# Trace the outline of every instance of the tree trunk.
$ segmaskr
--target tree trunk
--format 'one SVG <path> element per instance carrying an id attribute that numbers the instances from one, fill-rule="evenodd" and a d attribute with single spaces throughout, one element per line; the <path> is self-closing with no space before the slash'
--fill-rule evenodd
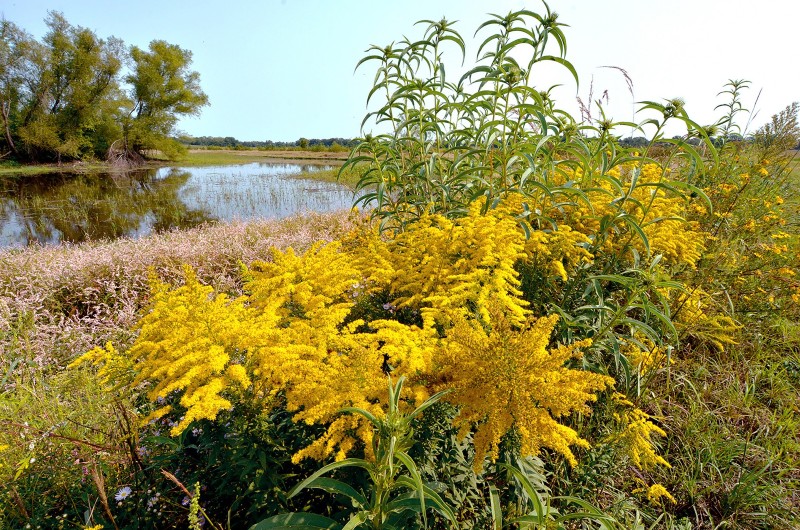
<path id="1" fill-rule="evenodd" d="M 128 148 L 127 142 L 123 140 L 117 140 L 112 143 L 107 152 L 107 159 L 108 163 L 115 167 L 124 168 L 141 166 L 146 163 L 145 159 L 137 152 Z M 117 145 L 122 142 L 122 147 Z"/>
<path id="2" fill-rule="evenodd" d="M 12 137 L 10 130 L 9 118 L 10 108 L 10 102 L 5 102 L 0 103 L 0 114 L 2 114 L 4 125 L 5 138 L 11 150 L 16 157 L 18 152 Z"/>

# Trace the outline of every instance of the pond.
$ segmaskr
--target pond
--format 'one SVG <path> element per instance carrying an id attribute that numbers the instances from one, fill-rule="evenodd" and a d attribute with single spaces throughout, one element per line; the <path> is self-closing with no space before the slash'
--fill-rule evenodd
<path id="1" fill-rule="evenodd" d="M 0 247 L 119 238 L 125 236 L 136 237 L 173 228 L 185 228 L 208 222 L 260 218 L 280 218 L 307 211 L 322 212 L 348 208 L 353 204 L 353 192 L 341 184 L 300 178 L 296 175 L 332 168 L 324 165 L 260 162 L 241 165 L 191 168 L 172 167 L 113 173 L 74 174 L 70 173 L 5 177 L 0 178 Z"/>

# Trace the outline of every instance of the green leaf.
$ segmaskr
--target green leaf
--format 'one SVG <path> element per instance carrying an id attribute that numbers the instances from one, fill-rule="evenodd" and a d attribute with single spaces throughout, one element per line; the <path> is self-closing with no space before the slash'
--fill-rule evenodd
<path id="1" fill-rule="evenodd" d="M 576 88 L 579 87 L 579 77 L 572 63 L 565 59 L 564 58 L 550 55 L 539 57 L 539 60 L 544 61 L 552 61 L 562 65 L 572 74 L 576 82 Z"/>
<path id="2" fill-rule="evenodd" d="M 352 530 L 356 528 L 368 520 L 369 516 L 368 512 L 360 511 L 352 516 L 348 523 L 341 530 Z"/>
<path id="3" fill-rule="evenodd" d="M 499 463 L 498 467 L 506 470 L 511 473 L 514 478 L 518 481 L 527 495 L 533 505 L 534 512 L 538 517 L 545 513 L 544 503 L 543 502 L 540 494 L 528 477 L 515 467 L 505 463 Z"/>
<path id="4" fill-rule="evenodd" d="M 306 485 L 304 489 L 321 489 L 330 493 L 339 494 L 349 497 L 359 505 L 358 507 L 362 508 L 367 505 L 367 501 L 365 497 L 351 486 L 338 480 L 327 477 L 319 477 Z"/>
<path id="5" fill-rule="evenodd" d="M 331 463 L 318 470 L 309 477 L 290 490 L 287 498 L 292 498 L 316 479 L 324 474 L 339 468 L 346 467 L 357 467 L 362 468 L 371 473 L 374 469 L 374 465 L 366 460 L 353 458 L 349 458 L 341 461 Z"/>
<path id="6" fill-rule="evenodd" d="M 497 489 L 494 485 L 490 485 L 490 505 L 493 523 L 494 530 L 502 530 L 503 526 L 502 519 L 502 511 L 499 494 Z"/>
<path id="7" fill-rule="evenodd" d="M 401 451 L 397 451 L 394 456 L 405 466 L 411 476 L 415 486 L 419 500 L 424 524 L 427 526 L 427 523 L 425 511 L 425 504 L 424 485 L 413 459 L 405 453 Z"/>
<path id="8" fill-rule="evenodd" d="M 428 408 L 433 405 L 440 400 L 443 396 L 452 391 L 451 389 L 446 389 L 435 394 L 431 396 L 422 404 L 418 407 L 411 413 L 408 415 L 408 419 L 412 419 L 418 416 Z"/>
<path id="9" fill-rule="evenodd" d="M 441 497 L 438 493 L 427 484 L 423 484 L 422 490 L 423 494 L 424 504 L 420 504 L 414 501 L 415 511 L 419 510 L 422 505 L 425 508 L 432 508 L 444 517 L 450 521 L 453 526 L 457 528 L 459 526 L 455 514 L 452 509 Z M 409 476 L 403 476 L 398 478 L 395 484 L 411 489 L 413 495 L 417 495 L 416 484 Z"/>
<path id="10" fill-rule="evenodd" d="M 330 518 L 311 513 L 288 513 L 274 516 L 263 520 L 250 527 L 251 530 L 342 530 L 342 525 Z"/>
<path id="11" fill-rule="evenodd" d="M 372 423 L 373 425 L 377 427 L 380 425 L 380 421 L 370 412 L 364 409 L 356 407 L 346 407 L 339 410 L 340 413 L 346 413 L 357 414 L 362 416 Z"/>

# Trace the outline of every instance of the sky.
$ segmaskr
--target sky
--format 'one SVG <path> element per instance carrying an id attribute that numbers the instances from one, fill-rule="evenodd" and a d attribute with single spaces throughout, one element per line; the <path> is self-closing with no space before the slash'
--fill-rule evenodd
<path id="1" fill-rule="evenodd" d="M 419 19 L 458 20 L 457 28 L 468 43 L 467 67 L 473 65 L 478 41 L 472 34 L 490 13 L 504 14 L 522 7 L 543 13 L 542 0 L 229 0 L 225 2 L 169 0 L 0 0 L 0 15 L 40 39 L 46 31 L 44 20 L 49 10 L 61 11 L 72 25 L 89 28 L 102 38 L 113 36 L 145 49 L 150 41 L 160 39 L 193 51 L 192 68 L 200 73 L 202 87 L 211 101 L 199 116 L 181 119 L 177 128 L 192 136 L 232 136 L 240 140 L 294 141 L 300 138 L 356 137 L 367 132 L 360 129 L 375 71 L 369 64 L 353 72 L 368 47 L 420 36 L 424 27 L 414 25 Z M 749 79 L 751 88 L 744 94 L 745 107 L 756 109 L 748 129 L 755 129 L 792 102 L 800 99 L 800 72 L 797 68 L 797 36 L 800 20 L 800 2 L 785 0 L 670 0 L 550 0 L 549 5 L 569 27 L 564 28 L 568 44 L 567 56 L 581 77 L 579 87 L 563 69 L 545 68 L 535 72 L 534 85 L 541 90 L 561 83 L 556 95 L 559 106 L 577 115 L 576 96 L 587 100 L 591 89 L 595 98 L 608 91 L 607 114 L 617 121 L 641 121 L 647 116 L 633 113 L 636 101 L 682 97 L 691 118 L 702 125 L 714 122 L 722 114 L 713 107 L 725 101 L 717 95 L 729 79 Z M 619 71 L 605 66 L 623 67 L 633 81 L 633 96 Z M 451 70 L 460 69 L 460 55 Z"/>

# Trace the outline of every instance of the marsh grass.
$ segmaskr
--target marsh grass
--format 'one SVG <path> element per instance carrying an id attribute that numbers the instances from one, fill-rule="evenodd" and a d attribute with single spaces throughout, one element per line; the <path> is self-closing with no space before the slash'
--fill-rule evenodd
<path id="1" fill-rule="evenodd" d="M 294 161 L 301 161 L 306 164 L 315 161 L 326 164 L 344 163 L 347 158 L 347 152 L 333 151 L 273 150 L 192 149 L 182 158 L 172 161 L 157 155 L 152 156 L 144 167 L 162 167 L 166 166 L 185 167 L 245 164 L 255 162 L 275 162 L 290 163 Z M 6 162 L 0 163 L 0 175 L 30 175 L 71 172 L 77 173 L 106 172 L 114 168 L 104 161 L 79 161 L 74 163 L 64 164 L 22 164 L 14 162 Z"/>
<path id="2" fill-rule="evenodd" d="M 294 160 L 300 160 L 306 163 L 317 161 L 327 163 L 339 161 L 343 163 L 347 157 L 347 153 L 338 152 L 287 150 L 219 150 L 191 149 L 186 156 L 177 162 L 178 165 L 187 166 L 198 166 L 221 165 L 256 162 L 261 161 L 273 161 L 277 159 L 283 162 Z"/>
<path id="3" fill-rule="evenodd" d="M 329 182 L 336 182 L 355 190 L 356 186 L 363 176 L 363 168 L 356 168 L 352 167 L 327 169 L 308 173 L 302 173 L 294 176 L 298 178 L 306 178 L 314 180 Z"/>
<path id="4" fill-rule="evenodd" d="M 0 176 L 5 175 L 35 175 L 55 173 L 71 172 L 80 173 L 102 171 L 108 171 L 109 165 L 103 162 L 92 161 L 94 162 L 78 162 L 66 164 L 38 164 L 32 165 L 13 163 L 6 163 L 0 164 Z"/>
<path id="5" fill-rule="evenodd" d="M 202 280 L 226 292 L 240 291 L 239 264 L 268 259 L 270 247 L 305 249 L 316 241 L 333 239 L 347 230 L 351 222 L 346 212 L 324 215 L 308 214 L 279 221 L 256 221 L 206 225 L 183 231 L 176 230 L 139 239 L 121 239 L 114 241 L 0 250 L 0 329 L 7 330 L 0 338 L 0 378 L 17 362 L 16 375 L 24 366 L 45 367 L 54 370 L 95 345 L 112 339 L 126 343 L 131 334 L 130 329 L 147 297 L 149 271 L 153 270 L 158 277 L 173 283 L 182 277 L 182 264 L 192 264 Z"/>

